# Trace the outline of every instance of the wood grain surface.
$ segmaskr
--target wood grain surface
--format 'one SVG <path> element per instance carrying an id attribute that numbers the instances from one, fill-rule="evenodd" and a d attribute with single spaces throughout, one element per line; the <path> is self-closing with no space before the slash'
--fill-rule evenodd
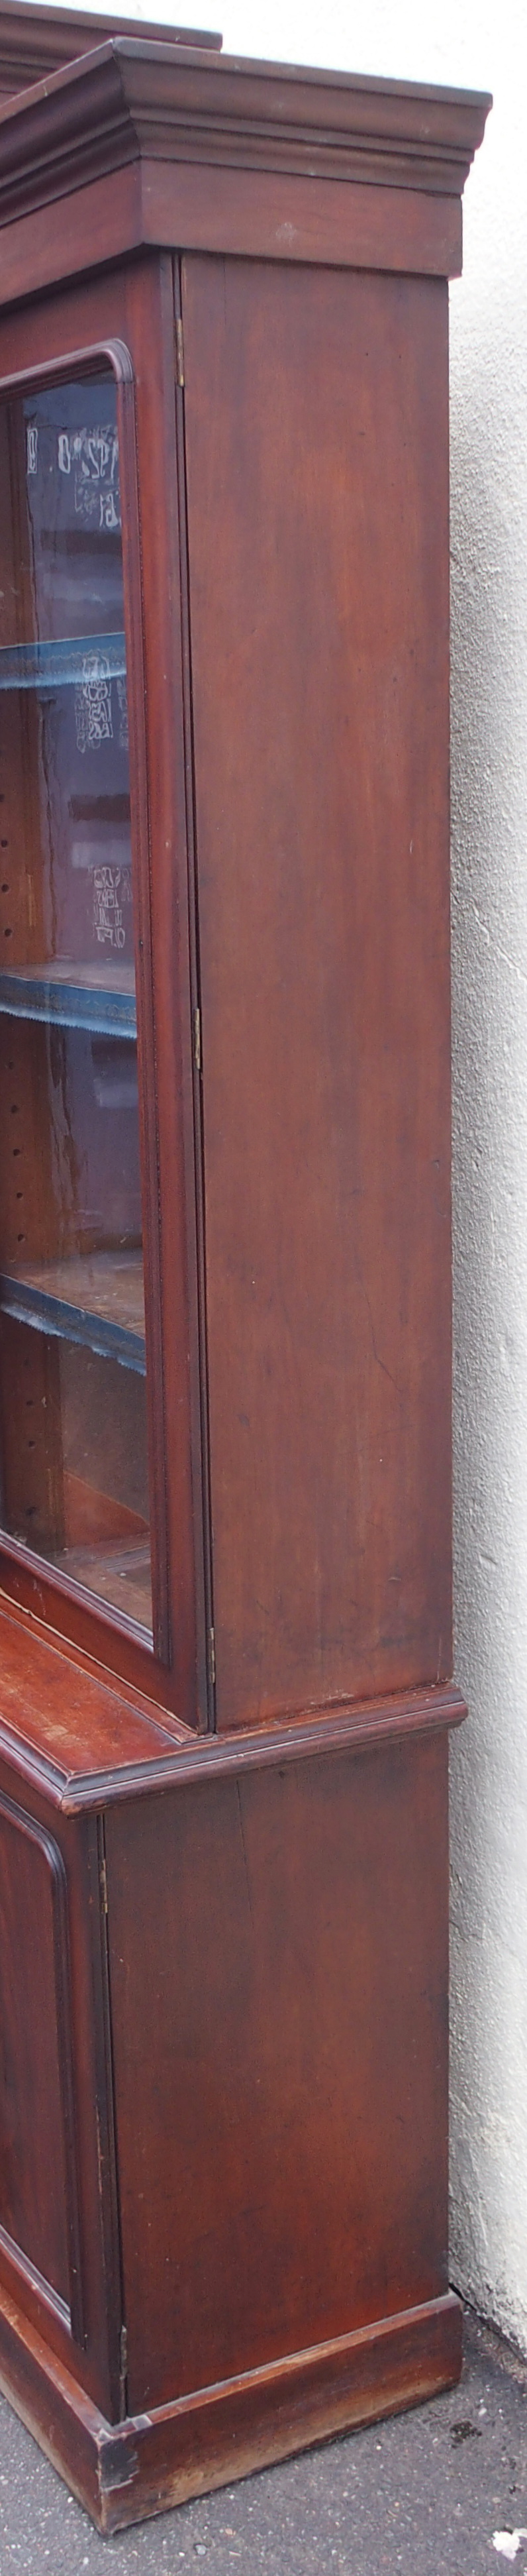
<path id="1" fill-rule="evenodd" d="M 61 277 L 73 277 L 145 244 L 263 257 L 456 276 L 461 270 L 461 193 L 491 103 L 484 95 L 224 58 L 207 44 L 194 52 L 123 35 L 64 68 L 0 108 L 0 209 L 3 301 L 25 292 L 29 272 L 33 292 Z"/>
<path id="2" fill-rule="evenodd" d="M 59 2298 L 68 2321 L 72 2298 L 67 2228 L 68 2162 L 71 2145 L 63 2084 L 64 2063 L 72 2048 L 64 1946 L 66 1878 L 56 1842 L 11 1801 L 0 1798 L 0 1968 L 2 2044 L 0 2096 L 0 2228 Z"/>
<path id="3" fill-rule="evenodd" d="M 447 307 L 442 285 L 187 259 L 184 264 L 185 385 L 201 957 L 212 1530 L 218 1726 L 228 1728 L 306 1701 L 401 1688 L 450 1671 L 450 1402 Z"/>
<path id="4" fill-rule="evenodd" d="M 117 343 L 129 677 L 155 1653 L 101 1603 L 14 1537 L 0 1549 L 0 1958 L 6 2039 L 0 2105 L 0 2381 L 104 2532 L 452 2383 L 460 2370 L 460 2307 L 447 2289 L 447 1736 L 465 1709 L 451 1679 L 448 719 L 448 273 L 460 269 L 462 184 L 485 122 L 486 98 L 238 62 L 123 36 L 0 109 L 1 373 L 7 378 Z M 30 1427 L 15 1497 L 40 1527 L 42 1471 Z M 75 1452 L 63 1537 L 89 1546 L 89 1508 Z M 5 866 L 3 925 L 28 963 L 45 954 L 37 921 L 33 959 Z M 15 738 L 4 784 L 12 833 L 29 832 Z M 3 1155 L 9 1272 L 14 1269 L 19 1180 L 9 1143 Z M 0 8 L 0 90 L 11 37 L 29 63 L 23 11 Z M 59 1259 L 34 1218 L 23 1259 L 29 1273 Z M 12 1043 L 10 1111 L 28 1077 Z M 127 1500 L 143 1545 L 144 1495 Z M 52 10 L 47 60 L 61 36 Z"/>
<path id="5" fill-rule="evenodd" d="M 105 1922 L 100 1881 L 100 1837 L 96 1819 L 64 1821 L 35 1784 L 14 1782 L 4 1745 L 0 1751 L 1 1929 L 0 1969 L 5 2046 L 0 2094 L 0 2297 L 14 2298 L 23 2318 L 22 2336 L 33 2328 L 45 2341 L 52 2381 L 56 2363 L 65 2364 L 108 2417 L 119 2413 L 121 2397 L 119 2256 L 109 2039 Z"/>
<path id="6" fill-rule="evenodd" d="M 154 1797 L 146 1806 L 113 1808 L 106 1818 L 109 1952 L 130 2412 L 143 2410 L 431 2299 L 446 2289 L 446 2125 L 447 1947 L 446 1738 L 248 1775 L 199 1787 Z"/>

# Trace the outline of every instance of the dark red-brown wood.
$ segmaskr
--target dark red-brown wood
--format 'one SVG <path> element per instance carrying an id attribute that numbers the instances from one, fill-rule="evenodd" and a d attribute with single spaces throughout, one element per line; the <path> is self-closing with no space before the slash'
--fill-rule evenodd
<path id="1" fill-rule="evenodd" d="M 204 49 L 200 55 L 120 36 L 0 110 L 0 225 L 2 229 L 2 295 L 6 302 L 52 281 L 84 273 L 146 243 L 232 254 L 448 276 L 461 269 L 461 192 L 490 102 L 473 95 L 322 73 L 293 73 L 285 66 L 235 63 Z"/>
<path id="2" fill-rule="evenodd" d="M 16 95 L 25 86 L 39 81 L 41 77 L 92 50 L 99 40 L 116 33 L 137 35 L 137 20 L 102 15 L 96 12 L 39 5 L 39 0 L 31 0 L 31 5 L 25 5 L 25 0 L 2 0 L 0 11 L 0 98 Z M 164 43 L 221 50 L 221 37 L 195 30 L 172 28 L 162 25 L 149 31 Z"/>
<path id="3" fill-rule="evenodd" d="M 227 1727 L 318 1697 L 410 1687 L 450 1672 L 450 1466 L 447 1428 L 450 1384 L 447 314 L 443 286 L 336 274 L 326 277 L 186 259 L 184 273 L 187 461 L 201 959 L 212 1528 L 217 1724 Z"/>
<path id="4" fill-rule="evenodd" d="M 0 366 L 3 380 L 51 363 L 66 353 L 122 343 L 129 347 L 133 371 L 133 420 L 128 410 L 122 433 L 127 589 L 131 674 L 139 716 L 133 731 L 132 810 L 137 832 L 139 934 L 138 965 L 144 1044 L 144 1183 L 146 1203 L 146 1267 L 150 1322 L 151 1455 L 158 1564 L 162 1574 L 161 1661 L 157 1661 L 109 1617 L 95 1624 L 85 1601 L 59 1577 L 52 1589 L 57 1624 L 101 1655 L 190 1724 L 206 1723 L 207 1687 L 203 1612 L 203 1510 L 201 1480 L 201 1420 L 196 1311 L 196 1220 L 193 1157 L 192 997 L 188 936 L 187 824 L 174 387 L 172 262 L 147 257 L 123 277 L 119 272 L 76 293 L 65 293 L 27 315 L 22 311 L 0 322 Z M 46 1574 L 29 1550 L 10 1548 L 17 1595 L 38 1613 L 49 1598 Z M 178 1425 L 178 1437 L 165 1440 L 165 1421 Z M 143 742 L 143 699 L 146 717 L 146 769 Z M 160 1170 L 170 1175 L 170 1185 L 161 1189 Z M 149 579 L 141 581 L 141 556 Z"/>
<path id="5" fill-rule="evenodd" d="M 429 1744 L 254 1773 L 150 1802 L 148 1809 L 114 1809 L 106 1821 L 109 1946 L 130 2412 L 136 2413 L 348 2333 L 383 2316 L 425 2303 L 446 2289 L 446 2128 L 447 1964 L 446 1737 Z M 149 2225 L 138 2238 L 137 2211 L 145 2193 Z M 384 1906 L 378 1904 L 378 1866 L 382 1867 Z"/>
<path id="6" fill-rule="evenodd" d="M 69 2371 L 51 2360 L 42 2339 L 25 2321 L 12 2298 L 0 2295 L 0 2381 L 22 2418 L 105 2535 L 215 2488 L 232 2484 L 233 2475 L 244 2476 L 330 2437 L 431 2398 L 456 2382 L 461 2367 L 461 2308 L 453 2293 L 422 2308 L 377 2324 L 308 2354 L 290 2357 L 285 2363 L 136 2419 L 128 2418 L 115 2430 L 87 2398 Z"/>
<path id="7" fill-rule="evenodd" d="M 156 1653 L 21 1542 L 49 1519 L 41 1442 L 15 1440 L 21 1360 L 12 1317 L 2 1430 L 18 1536 L 0 1554 L 0 1995 L 0 2383 L 104 2532 L 451 2384 L 461 2368 L 460 2308 L 447 2286 L 447 1741 L 465 1708 L 451 1677 L 448 864 L 448 545 L 447 282 L 461 266 L 461 194 L 489 101 L 467 94 L 221 59 L 214 39 L 108 38 L 108 21 L 7 5 L 0 13 L 0 84 L 46 75 L 0 111 L 0 383 L 105 355 L 118 377 L 123 470 L 140 1036 Z M 29 1266 L 45 1236 L 46 1157 L 38 1122 L 38 1053 L 20 1041 L 0 1063 L 0 1188 L 8 1252 L 20 1224 L 8 1129 L 13 1079 L 23 1108 Z M 34 710 L 12 736 L 2 790 L 12 847 L 30 846 Z M 8 869 L 0 891 L 0 928 L 27 945 L 28 887 Z M 57 1487 L 56 1508 L 78 1526 L 87 1498 Z M 34 1359 L 30 1410 L 56 1394 Z"/>
<path id="8" fill-rule="evenodd" d="M 96 1820 L 64 1822 L 51 1811 L 42 1784 L 14 1782 L 4 1746 L 0 1756 L 0 1813 L 2 1844 L 2 1998 L 3 2070 L 0 2109 L 2 2156 L 0 2171 L 0 2296 L 14 2299 L 28 2326 L 44 2338 L 52 2372 L 57 2362 L 71 2371 L 96 2405 L 111 2418 L 121 2412 L 121 2291 L 109 2028 L 105 1919 L 101 1895 L 99 1840 Z"/>
<path id="9" fill-rule="evenodd" d="M 66 2005 L 55 2077 L 52 2050 L 41 2114 L 54 2081 L 59 2111 L 68 2077 L 82 2338 L 44 2275 L 36 2276 L 18 2243 L 20 2191 L 29 2191 L 31 2166 L 26 2159 L 0 2244 L 0 2380 L 103 2528 L 111 2529 L 250 2468 L 448 2384 L 460 2366 L 459 2309 L 445 2293 L 446 2167 L 446 1735 L 414 1742 L 403 1731 L 398 1744 L 293 1761 L 247 1771 L 239 1742 L 236 1773 L 221 1780 L 154 1781 L 145 1802 L 108 1809 L 103 1839 L 88 1816 L 42 1828 L 42 1793 L 26 1782 L 12 1827 L 67 1882 L 69 1927 L 62 1930 L 52 1987 Z M 60 2225 L 63 2199 L 58 2155 L 49 2165 L 47 2225 Z M 26 2033 L 27 2073 L 18 2104 L 32 2104 L 31 2018 Z M 127 2325 L 127 2388 L 120 2373 L 121 2321 Z M 45 2011 L 48 2034 L 58 2025 L 51 1994 Z M 31 1934 L 45 1953 L 41 1908 Z M 50 2261 L 40 2222 L 39 2253 Z"/>

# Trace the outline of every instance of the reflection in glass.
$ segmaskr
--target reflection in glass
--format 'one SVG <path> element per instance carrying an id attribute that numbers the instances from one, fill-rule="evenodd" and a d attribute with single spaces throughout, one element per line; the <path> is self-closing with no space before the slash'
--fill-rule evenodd
<path id="1" fill-rule="evenodd" d="M 111 375 L 47 387 L 0 409 L 0 1389 L 3 1526 L 106 1604 L 151 1631 L 144 1320 L 127 699 L 116 390 Z"/>

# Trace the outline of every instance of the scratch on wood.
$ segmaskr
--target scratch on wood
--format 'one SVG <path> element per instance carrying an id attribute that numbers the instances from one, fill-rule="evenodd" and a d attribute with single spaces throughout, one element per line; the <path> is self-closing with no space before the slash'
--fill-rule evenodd
<path id="1" fill-rule="evenodd" d="M 361 1285 L 363 1290 L 369 1318 L 373 1351 L 375 1361 L 380 1370 L 386 1375 L 398 1396 L 399 1400 L 402 1404 L 404 1400 L 401 1390 L 391 1372 L 387 1366 L 380 1357 L 377 1347 L 371 1305 L 368 1293 L 362 1280 Z"/>

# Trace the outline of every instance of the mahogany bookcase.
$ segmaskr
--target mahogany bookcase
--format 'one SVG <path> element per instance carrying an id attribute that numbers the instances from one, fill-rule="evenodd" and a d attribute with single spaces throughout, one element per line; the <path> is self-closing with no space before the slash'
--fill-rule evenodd
<path id="1" fill-rule="evenodd" d="M 459 2373 L 461 2319 L 447 2276 L 447 1731 L 464 1716 L 451 1651 L 447 279 L 461 268 L 461 191 L 490 103 L 475 95 L 223 59 L 215 39 L 111 37 L 106 21 L 9 7 L 0 20 L 0 117 L 0 1982 L 0 2384 L 105 2532 L 450 2384 Z"/>

